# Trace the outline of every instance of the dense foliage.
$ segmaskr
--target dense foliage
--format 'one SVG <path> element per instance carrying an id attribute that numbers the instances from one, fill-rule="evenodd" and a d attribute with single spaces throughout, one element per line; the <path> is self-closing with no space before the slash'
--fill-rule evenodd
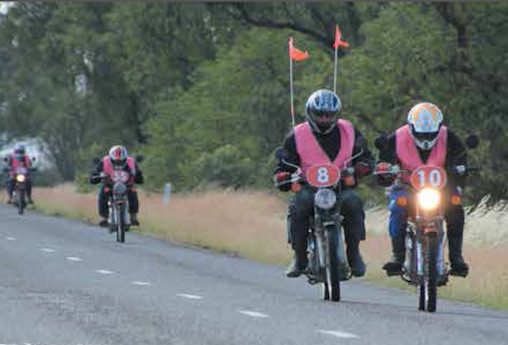
<path id="1" fill-rule="evenodd" d="M 393 130 L 403 123 L 408 110 L 416 101 L 427 100 L 438 104 L 444 111 L 447 123 L 463 137 L 470 133 L 480 134 L 482 144 L 472 155 L 483 165 L 483 172 L 471 182 L 477 198 L 489 193 L 496 199 L 507 198 L 508 126 L 508 57 L 508 5 L 501 3 L 295 3 L 240 3 L 80 3 L 23 3 L 19 2 L 0 17 L 0 130 L 10 138 L 36 135 L 44 140 L 53 154 L 60 175 L 69 181 L 87 172 L 91 158 L 104 153 L 112 144 L 123 143 L 133 152 L 145 154 L 144 169 L 149 187 L 159 189 L 168 180 L 181 191 L 211 183 L 223 186 L 268 186 L 273 163 L 272 152 L 290 128 L 287 38 L 293 35 L 297 46 L 310 51 L 311 59 L 294 65 L 296 109 L 301 122 L 304 100 L 315 88 L 332 87 L 334 25 L 338 23 L 352 48 L 340 52 L 338 90 L 344 104 L 343 116 L 353 121 L 372 142 L 380 132 Z"/>

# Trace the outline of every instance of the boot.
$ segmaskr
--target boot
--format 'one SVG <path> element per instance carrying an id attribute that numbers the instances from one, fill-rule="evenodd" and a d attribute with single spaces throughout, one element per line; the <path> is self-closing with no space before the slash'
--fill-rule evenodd
<path id="1" fill-rule="evenodd" d="M 449 258 L 451 265 L 451 270 L 450 274 L 456 276 L 466 277 L 468 275 L 469 267 L 467 263 L 464 260 L 462 256 L 462 249 L 463 237 L 461 236 L 448 237 L 449 253 Z"/>
<path id="2" fill-rule="evenodd" d="M 8 204 L 12 204 L 13 202 L 12 196 L 10 195 L 9 195 L 6 203 Z"/>
<path id="3" fill-rule="evenodd" d="M 99 223 L 99 226 L 102 227 L 108 227 L 108 220 L 107 218 L 103 218 Z"/>
<path id="4" fill-rule="evenodd" d="M 27 203 L 30 204 L 34 204 L 33 200 L 31 196 L 32 195 L 27 195 Z"/>
<path id="5" fill-rule="evenodd" d="M 307 255 L 306 251 L 294 251 L 294 255 L 293 259 L 291 263 L 286 271 L 286 276 L 291 278 L 295 278 L 306 272 L 308 262 L 307 261 Z"/>
<path id="6" fill-rule="evenodd" d="M 348 260 L 352 275 L 356 277 L 360 277 L 364 275 L 366 270 L 366 266 L 360 253 L 359 246 L 359 241 L 355 239 L 354 240 L 350 240 L 347 246 L 346 252 Z"/>
<path id="7" fill-rule="evenodd" d="M 404 263 L 405 257 L 405 241 L 404 236 L 400 236 L 396 237 L 391 237 L 392 247 L 392 255 L 389 261 L 384 264 L 383 268 L 386 272 L 388 276 L 399 275 L 402 273 L 402 267 Z"/>
<path id="8" fill-rule="evenodd" d="M 130 213 L 130 221 L 132 226 L 139 226 L 140 224 L 136 213 Z"/>

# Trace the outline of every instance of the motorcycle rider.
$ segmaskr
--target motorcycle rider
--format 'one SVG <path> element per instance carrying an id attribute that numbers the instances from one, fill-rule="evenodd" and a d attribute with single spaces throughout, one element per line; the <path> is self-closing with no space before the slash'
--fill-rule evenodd
<path id="1" fill-rule="evenodd" d="M 432 103 L 423 102 L 417 104 L 409 111 L 406 124 L 388 136 L 386 146 L 380 150 L 377 172 L 385 172 L 389 170 L 391 164 L 397 164 L 404 170 L 412 171 L 420 166 L 427 164 L 442 167 L 447 173 L 448 177 L 447 182 L 445 204 L 445 217 L 447 225 L 447 233 L 449 249 L 449 259 L 451 263 L 451 274 L 465 277 L 468 273 L 469 268 L 462 256 L 462 252 L 464 221 L 464 209 L 460 202 L 452 202 L 454 196 L 460 196 L 465 180 L 465 176 L 458 174 L 458 166 L 466 167 L 467 159 L 466 148 L 460 139 L 447 127 L 442 124 L 443 115 L 440 109 Z M 396 201 L 399 196 L 407 195 L 407 190 L 403 187 L 392 186 L 389 197 L 389 208 L 390 212 L 389 229 L 392 245 L 392 256 L 383 267 L 388 275 L 399 275 L 405 258 L 405 230 L 407 223 L 407 209 L 398 205 Z M 378 175 L 378 181 L 381 186 L 389 187 L 393 182 L 393 175 Z"/>
<path id="2" fill-rule="evenodd" d="M 144 179 L 142 172 L 139 168 L 134 158 L 129 156 L 126 147 L 119 145 L 115 145 L 109 150 L 109 154 L 103 157 L 94 167 L 91 174 L 90 179 L 90 184 L 97 184 L 104 180 L 99 190 L 98 201 L 98 207 L 99 215 L 103 218 L 99 223 L 100 226 L 108 226 L 108 209 L 107 198 L 110 194 L 112 189 L 111 178 L 115 170 L 122 170 L 129 173 L 130 176 L 128 182 L 129 187 L 128 191 L 129 213 L 130 213 L 131 225 L 139 225 L 137 214 L 139 210 L 139 202 L 136 190 L 133 188 L 134 184 L 142 184 Z M 103 177 L 109 177 L 109 179 L 103 180 Z"/>
<path id="3" fill-rule="evenodd" d="M 32 171 L 32 162 L 30 158 L 26 152 L 26 147 L 22 144 L 18 144 L 15 148 L 14 152 L 5 159 L 7 166 L 8 178 L 6 187 L 7 187 L 8 198 L 7 202 L 8 204 L 12 203 L 12 199 L 13 193 L 16 183 L 16 172 L 18 168 L 26 168 L 27 174 L 25 183 L 26 189 L 27 203 L 33 204 L 32 193 L 32 184 L 30 176 L 30 172 Z"/>
<path id="4" fill-rule="evenodd" d="M 303 172 L 312 165 L 326 162 L 331 163 L 343 170 L 346 161 L 359 154 L 350 164 L 355 167 L 356 180 L 360 177 L 372 172 L 374 165 L 374 160 L 361 133 L 348 120 L 338 118 L 342 107 L 340 99 L 334 92 L 326 89 L 321 89 L 312 93 L 306 102 L 305 111 L 306 122 L 296 126 L 284 139 L 283 146 L 285 153 L 285 161 L 302 168 Z M 307 267 L 307 238 L 309 226 L 309 218 L 314 211 L 314 200 L 315 189 L 303 183 L 301 190 L 296 193 L 289 206 L 288 215 L 289 238 L 294 254 L 294 258 L 286 272 L 287 277 L 297 277 L 304 273 Z M 342 181 L 343 190 L 340 195 L 341 211 L 345 233 L 347 258 L 354 276 L 363 276 L 365 272 L 365 266 L 359 248 L 360 241 L 365 239 L 365 231 L 363 203 L 360 198 L 353 190 L 356 185 L 356 181 L 347 187 Z M 291 174 L 297 170 L 281 161 L 275 169 L 274 181 L 279 190 L 287 192 L 290 188 Z"/>

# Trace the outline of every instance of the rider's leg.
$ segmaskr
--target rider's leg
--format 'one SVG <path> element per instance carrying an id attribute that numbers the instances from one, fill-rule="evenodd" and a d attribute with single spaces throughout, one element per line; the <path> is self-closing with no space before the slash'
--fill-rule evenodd
<path id="1" fill-rule="evenodd" d="M 400 274 L 405 257 L 405 229 L 407 225 L 407 207 L 402 206 L 397 203 L 397 199 L 400 197 L 409 197 L 406 191 L 402 189 L 392 189 L 389 198 L 389 208 L 390 212 L 389 223 L 389 234 L 391 239 L 392 249 L 392 255 L 388 262 L 384 264 L 383 268 L 387 273 L 389 275 L 396 275 Z"/>
<path id="2" fill-rule="evenodd" d="M 32 183 L 31 178 L 27 178 L 26 181 L 26 187 L 27 197 L 27 201 L 29 204 L 33 204 L 32 193 Z"/>
<path id="3" fill-rule="evenodd" d="M 105 190 L 105 186 L 101 185 L 98 196 L 98 211 L 99 215 L 103 218 L 100 222 L 99 225 L 103 226 L 107 226 L 108 224 L 108 215 L 109 209 L 108 211 L 107 196 Z"/>
<path id="4" fill-rule="evenodd" d="M 139 203 L 138 196 L 136 191 L 130 190 L 128 194 L 129 208 L 129 209 L 131 224 L 135 226 L 139 225 L 139 221 L 137 217 L 137 215 L 139 211 Z"/>
<path id="5" fill-rule="evenodd" d="M 451 273 L 454 275 L 463 276 L 463 277 L 467 276 L 469 270 L 469 266 L 464 260 L 462 255 L 464 220 L 465 217 L 463 205 L 451 205 L 447 208 L 445 216 L 447 224 L 447 233 L 449 249 L 449 257 L 451 265 Z"/>
<path id="6" fill-rule="evenodd" d="M 347 246 L 346 252 L 349 264 L 353 275 L 358 277 L 364 275 L 366 270 L 365 264 L 360 253 L 359 246 L 360 241 L 365 240 L 365 214 L 363 208 L 363 203 L 360 197 L 351 189 L 344 189 L 340 195 L 341 209 L 341 213 L 344 218 L 343 223 L 345 234 L 345 238 Z"/>
<path id="7" fill-rule="evenodd" d="M 287 277 L 298 277 L 304 272 L 307 266 L 307 240 L 309 225 L 309 218 L 313 211 L 313 200 L 314 192 L 309 188 L 302 187 L 302 189 L 298 192 L 296 194 L 289 207 L 289 213 L 288 218 L 290 230 L 289 230 L 292 248 L 294 252 L 294 256 L 292 261 L 286 272 Z"/>
<path id="8" fill-rule="evenodd" d="M 13 193 L 15 186 L 15 181 L 14 179 L 9 177 L 7 180 L 6 184 L 6 188 L 8 196 L 8 200 L 7 203 L 12 203 L 12 199 Z"/>

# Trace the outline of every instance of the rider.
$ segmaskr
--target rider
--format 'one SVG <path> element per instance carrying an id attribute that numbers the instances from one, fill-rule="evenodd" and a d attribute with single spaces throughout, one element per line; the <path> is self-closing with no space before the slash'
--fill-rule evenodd
<path id="1" fill-rule="evenodd" d="M 385 172 L 389 170 L 391 164 L 397 164 L 404 170 L 412 171 L 420 166 L 427 164 L 441 167 L 446 170 L 448 177 L 446 191 L 445 217 L 447 224 L 447 233 L 452 274 L 465 277 L 468 273 L 468 266 L 462 256 L 463 231 L 464 227 L 464 209 L 460 202 L 452 201 L 461 199 L 451 197 L 461 195 L 463 186 L 466 178 L 458 173 L 457 166 L 465 166 L 467 162 L 466 148 L 460 139 L 448 128 L 442 124 L 443 116 L 439 108 L 431 103 L 423 102 L 417 104 L 409 111 L 406 124 L 387 137 L 387 145 L 380 150 L 377 172 Z M 405 257 L 405 248 L 404 231 L 407 221 L 407 212 L 406 208 L 399 206 L 396 201 L 399 196 L 408 194 L 405 188 L 392 186 L 389 197 L 389 208 L 390 212 L 389 229 L 392 245 L 392 258 L 382 267 L 390 275 L 400 274 Z M 393 175 L 378 175 L 378 183 L 388 188 L 394 182 Z"/>
<path id="2" fill-rule="evenodd" d="M 337 118 L 343 106 L 338 96 L 330 90 L 320 89 L 311 94 L 307 101 L 305 110 L 306 122 L 298 125 L 288 134 L 283 143 L 285 154 L 284 160 L 291 164 L 299 166 L 304 170 L 311 165 L 322 163 L 331 163 L 342 169 L 345 163 L 354 156 L 359 155 L 349 164 L 355 167 L 356 178 L 372 173 L 374 162 L 372 156 L 362 135 L 349 121 Z M 293 260 L 286 272 L 287 277 L 297 277 L 306 271 L 307 265 L 307 238 L 309 226 L 309 218 L 313 211 L 313 201 L 315 189 L 303 183 L 301 190 L 297 192 L 289 206 L 288 215 L 289 236 L 294 254 Z M 360 198 L 353 190 L 356 185 L 356 181 L 347 186 L 342 181 L 343 189 L 340 195 L 341 213 L 344 218 L 345 237 L 347 246 L 347 258 L 354 276 L 363 276 L 365 272 L 365 265 L 359 251 L 359 242 L 365 239 L 365 231 L 363 203 Z M 276 168 L 274 179 L 277 186 L 281 191 L 289 191 L 291 174 L 297 169 L 285 164 L 281 161 Z"/>
<path id="3" fill-rule="evenodd" d="M 130 177 L 128 183 L 131 187 L 135 184 L 143 184 L 143 175 L 133 157 L 128 156 L 128 153 L 125 147 L 120 145 L 115 145 L 110 150 L 108 155 L 104 156 L 102 160 L 93 168 L 90 178 L 90 183 L 97 184 L 102 181 L 102 177 L 112 177 L 115 170 L 122 170 L 129 173 Z M 108 210 L 107 197 L 111 191 L 111 183 L 107 181 L 101 185 L 98 197 L 98 208 L 100 216 L 103 218 L 98 225 L 102 226 L 108 226 Z M 131 219 L 131 225 L 140 225 L 137 216 L 139 208 L 139 203 L 137 193 L 134 188 L 129 188 L 128 195 L 130 219 Z"/>
<path id="4" fill-rule="evenodd" d="M 32 193 L 32 185 L 30 175 L 31 169 L 32 169 L 30 157 L 26 153 L 26 147 L 22 144 L 18 144 L 15 148 L 14 152 L 10 156 L 6 157 L 7 165 L 8 177 L 7 186 L 8 198 L 7 203 L 12 203 L 12 199 L 13 193 L 16 183 L 16 172 L 18 168 L 26 168 L 26 191 L 27 201 L 29 204 L 33 204 Z"/>

